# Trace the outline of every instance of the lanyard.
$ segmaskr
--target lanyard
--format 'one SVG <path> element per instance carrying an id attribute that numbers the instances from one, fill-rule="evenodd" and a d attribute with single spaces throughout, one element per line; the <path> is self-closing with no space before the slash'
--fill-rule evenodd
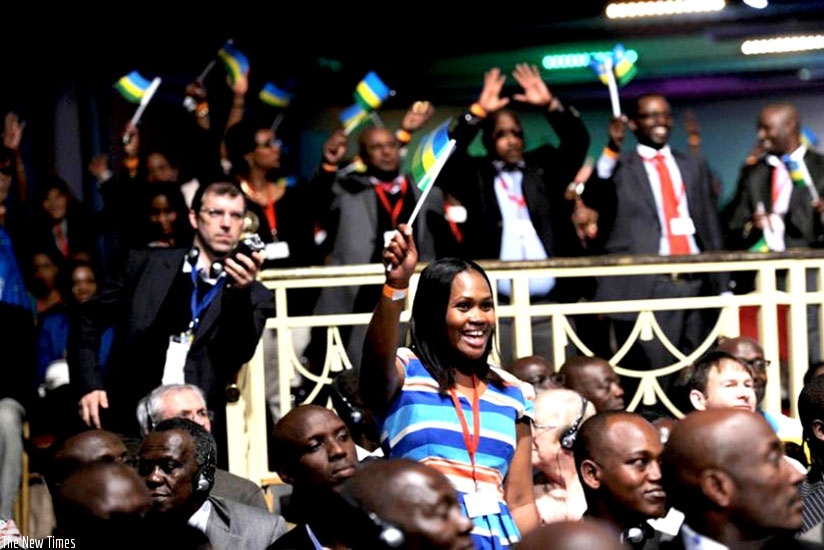
<path id="1" fill-rule="evenodd" d="M 449 391 L 455 409 L 462 428 L 463 437 L 471 463 L 473 480 L 477 490 L 478 486 L 475 474 L 475 457 L 479 443 L 480 429 L 478 383 L 476 376 L 473 373 L 473 395 L 472 404 L 473 426 L 473 434 L 470 436 L 467 422 L 464 415 L 458 396 L 453 387 Z"/>
<path id="2" fill-rule="evenodd" d="M 514 203 L 518 208 L 524 208 L 526 205 L 525 199 L 522 193 L 521 194 L 517 194 L 510 190 L 503 177 L 499 175 L 496 179 L 501 185 L 503 189 L 510 201 Z"/>
<path id="3" fill-rule="evenodd" d="M 191 299 L 191 307 L 192 319 L 188 328 L 189 333 L 193 334 L 197 327 L 202 313 L 214 299 L 225 281 L 225 277 L 221 276 L 215 284 L 211 287 L 202 300 L 198 301 L 197 297 L 198 293 L 198 272 L 195 265 L 191 270 L 193 287 Z"/>
<path id="4" fill-rule="evenodd" d="M 393 208 L 390 204 L 382 185 L 374 185 L 374 188 L 383 207 L 390 216 L 393 229 L 397 226 L 397 221 L 400 215 L 402 209 L 405 196 L 407 189 L 407 183 L 406 178 L 403 178 L 400 184 L 400 196 Z"/>
<path id="5" fill-rule="evenodd" d="M 272 200 L 267 200 L 266 216 L 273 238 L 277 238 L 277 223 L 275 206 L 275 202 Z"/>

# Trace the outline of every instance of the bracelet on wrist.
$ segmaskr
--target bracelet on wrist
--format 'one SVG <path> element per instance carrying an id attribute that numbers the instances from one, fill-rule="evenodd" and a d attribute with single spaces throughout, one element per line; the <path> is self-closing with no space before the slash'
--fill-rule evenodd
<path id="1" fill-rule="evenodd" d="M 407 297 L 408 293 L 408 287 L 400 289 L 384 284 L 382 291 L 382 295 L 392 301 L 399 301 L 403 300 Z"/>
<path id="2" fill-rule="evenodd" d="M 321 165 L 322 170 L 326 172 L 332 173 L 337 172 L 338 168 L 336 164 L 329 163 L 325 162 L 324 161 Z"/>
<path id="3" fill-rule="evenodd" d="M 621 154 L 617 151 L 608 146 L 606 146 L 603 151 L 603 155 L 604 155 L 612 159 L 617 159 L 620 155 Z"/>
<path id="4" fill-rule="evenodd" d="M 480 104 L 476 102 L 471 105 L 469 109 L 470 113 L 479 118 L 485 118 L 488 113 Z"/>

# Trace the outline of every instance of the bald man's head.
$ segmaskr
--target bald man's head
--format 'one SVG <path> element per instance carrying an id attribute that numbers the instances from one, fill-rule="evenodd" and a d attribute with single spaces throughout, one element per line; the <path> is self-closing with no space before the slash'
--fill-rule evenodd
<path id="1" fill-rule="evenodd" d="M 801 129 L 801 121 L 799 113 L 794 106 L 788 103 L 773 103 L 764 107 L 759 115 L 757 125 L 757 132 L 759 143 L 764 150 L 779 156 L 791 153 L 797 149 L 801 143 L 800 133 Z"/>
<path id="2" fill-rule="evenodd" d="M 274 432 L 274 443 L 278 451 L 276 455 L 276 468 L 283 479 L 294 486 L 296 491 L 336 489 L 355 472 L 357 461 L 355 445 L 345 424 L 332 410 L 316 405 L 302 405 L 291 410 L 277 422 Z"/>
<path id="3" fill-rule="evenodd" d="M 801 528 L 802 500 L 797 487 L 805 477 L 785 459 L 782 443 L 765 419 L 760 414 L 738 409 L 714 409 L 690 413 L 674 427 L 662 457 L 664 483 L 673 506 L 685 512 L 690 525 L 706 525 L 707 532 L 703 533 L 725 544 L 763 537 Z M 723 533 L 735 533 L 736 538 L 725 541 L 718 538 Z"/>
<path id="4" fill-rule="evenodd" d="M 116 462 L 125 463 L 129 461 L 129 455 L 127 447 L 117 434 L 103 430 L 88 430 L 67 438 L 54 453 L 51 462 L 49 483 L 53 486 L 59 483 L 70 473 L 81 466 L 99 462 Z"/>
<path id="5" fill-rule="evenodd" d="M 539 355 L 532 355 L 516 359 L 511 365 L 509 369 L 516 377 L 532 385 L 536 391 L 541 390 L 553 388 L 553 376 L 555 373 L 555 368 L 547 359 Z"/>
<path id="6" fill-rule="evenodd" d="M 58 530 L 64 536 L 78 539 L 85 542 L 91 538 L 99 539 L 111 545 L 113 539 L 105 537 L 117 535 L 119 540 L 130 540 L 126 537 L 138 536 L 145 514 L 151 509 L 151 500 L 149 491 L 143 480 L 133 468 L 119 463 L 98 463 L 85 464 L 69 474 L 60 485 L 54 496 L 55 517 Z"/>
<path id="7" fill-rule="evenodd" d="M 612 367 L 606 360 L 597 357 L 575 356 L 570 358 L 560 367 L 559 374 L 565 387 L 573 390 L 584 396 L 593 403 L 597 411 L 614 410 L 624 410 L 624 392 L 621 386 L 619 377 L 614 371 Z"/>
<path id="8" fill-rule="evenodd" d="M 594 519 L 587 519 L 582 521 L 562 521 L 546 524 L 526 534 L 518 545 L 518 550 L 588 550 L 592 549 L 607 550 L 622 550 L 626 548 L 620 541 L 620 533 L 610 524 Z"/>
<path id="9" fill-rule="evenodd" d="M 475 548 L 470 533 L 474 524 L 463 513 L 455 490 L 447 478 L 439 471 L 416 461 L 405 459 L 389 459 L 365 463 L 351 479 L 347 481 L 343 489 L 343 495 L 358 506 L 377 515 L 384 521 L 392 523 L 402 530 L 406 538 L 406 548 L 437 549 Z"/>
<path id="10" fill-rule="evenodd" d="M 665 512 L 665 494 L 661 484 L 661 475 L 658 460 L 663 449 L 658 432 L 654 426 L 640 415 L 623 411 L 606 411 L 596 414 L 581 426 L 574 448 L 576 466 L 586 497 L 589 515 L 607 520 L 622 529 L 636 526 L 649 518 L 662 517 Z"/>

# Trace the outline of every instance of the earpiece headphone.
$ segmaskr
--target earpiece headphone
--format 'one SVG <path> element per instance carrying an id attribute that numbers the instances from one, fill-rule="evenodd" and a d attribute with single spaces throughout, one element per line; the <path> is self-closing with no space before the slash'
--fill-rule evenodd
<path id="1" fill-rule="evenodd" d="M 653 527 L 644 521 L 639 526 L 631 527 L 622 531 L 620 537 L 621 541 L 629 544 L 634 547 L 643 543 L 647 540 L 655 538 L 655 532 Z"/>
<path id="2" fill-rule="evenodd" d="M 578 430 L 584 415 L 585 415 L 588 402 L 586 398 L 582 396 L 582 403 L 581 410 L 571 427 L 563 432 L 560 439 L 561 448 L 572 451 L 577 437 Z"/>
<path id="3" fill-rule="evenodd" d="M 349 426 L 359 426 L 364 420 L 364 415 L 361 409 L 357 407 L 349 400 L 335 383 L 331 383 L 330 387 L 332 391 L 333 403 L 337 399 L 342 406 L 340 407 L 335 407 L 340 417 L 346 416 L 350 422 L 344 422 Z"/>
<path id="4" fill-rule="evenodd" d="M 212 489 L 214 474 L 214 469 L 211 465 L 212 459 L 212 451 L 210 445 L 209 453 L 207 456 L 206 461 L 197 478 L 196 491 L 202 493 L 207 493 Z"/>

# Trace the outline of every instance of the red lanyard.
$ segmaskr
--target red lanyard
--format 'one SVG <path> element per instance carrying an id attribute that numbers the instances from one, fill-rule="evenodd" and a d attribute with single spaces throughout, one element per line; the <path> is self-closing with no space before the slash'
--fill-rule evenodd
<path id="1" fill-rule="evenodd" d="M 277 223 L 275 205 L 274 201 L 270 200 L 267 200 L 266 216 L 273 237 L 276 237 L 277 233 Z"/>
<path id="2" fill-rule="evenodd" d="M 520 208 L 526 207 L 525 199 L 523 194 L 518 195 L 514 193 L 510 190 L 502 176 L 498 176 L 495 180 L 499 181 L 508 197 L 514 204 Z"/>
<path id="3" fill-rule="evenodd" d="M 381 184 L 374 185 L 375 190 L 381 203 L 386 211 L 390 215 L 392 226 L 393 228 L 397 226 L 397 222 L 403 207 L 404 200 L 407 189 L 407 183 L 406 178 L 402 178 L 400 185 L 400 196 L 394 207 L 391 206 L 384 190 Z"/>
<path id="4" fill-rule="evenodd" d="M 461 426 L 464 440 L 469 456 L 472 469 L 473 481 L 477 484 L 475 477 L 475 457 L 479 442 L 480 429 L 478 383 L 476 376 L 473 373 L 473 397 L 472 404 L 473 426 L 473 435 L 470 436 L 467 422 L 464 415 L 458 396 L 454 389 L 450 387 L 449 392 Z"/>

